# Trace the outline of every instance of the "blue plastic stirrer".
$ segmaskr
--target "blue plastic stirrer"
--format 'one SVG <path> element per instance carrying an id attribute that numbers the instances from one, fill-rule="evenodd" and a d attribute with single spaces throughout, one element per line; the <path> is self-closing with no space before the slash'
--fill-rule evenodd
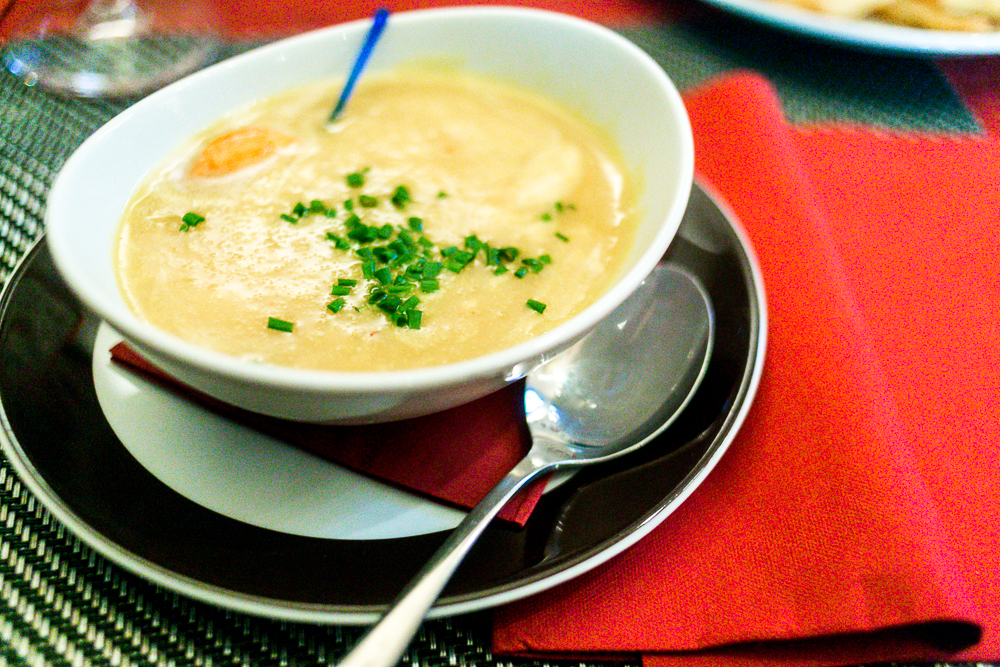
<path id="1" fill-rule="evenodd" d="M 388 10 L 381 8 L 374 14 L 373 23 L 357 56 L 351 71 L 336 106 L 330 116 L 330 122 L 335 121 L 343 110 L 355 86 L 357 81 L 386 25 L 389 14 Z"/>

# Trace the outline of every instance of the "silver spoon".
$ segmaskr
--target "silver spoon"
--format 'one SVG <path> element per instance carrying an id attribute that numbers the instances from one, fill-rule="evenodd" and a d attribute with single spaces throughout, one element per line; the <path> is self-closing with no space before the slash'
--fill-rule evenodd
<path id="1" fill-rule="evenodd" d="M 686 406 L 705 374 L 714 341 L 714 315 L 706 291 L 691 274 L 679 267 L 661 263 L 633 294 L 584 339 L 531 373 L 527 379 L 525 397 L 526 416 L 533 443 L 528 453 L 461 522 L 375 626 L 341 661 L 338 667 L 391 667 L 399 660 L 432 605 L 481 532 L 507 502 L 530 481 L 543 474 L 607 460 L 635 450 L 663 431 Z"/>

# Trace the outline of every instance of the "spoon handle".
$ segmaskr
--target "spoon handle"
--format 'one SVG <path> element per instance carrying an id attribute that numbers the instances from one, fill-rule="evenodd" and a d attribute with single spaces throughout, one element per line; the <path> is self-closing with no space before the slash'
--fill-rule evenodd
<path id="1" fill-rule="evenodd" d="M 367 634 L 339 663 L 339 667 L 392 667 L 402 656 L 427 613 L 479 535 L 502 508 L 524 485 L 550 466 L 552 462 L 532 449 L 466 516 L 399 596 L 389 610 Z"/>

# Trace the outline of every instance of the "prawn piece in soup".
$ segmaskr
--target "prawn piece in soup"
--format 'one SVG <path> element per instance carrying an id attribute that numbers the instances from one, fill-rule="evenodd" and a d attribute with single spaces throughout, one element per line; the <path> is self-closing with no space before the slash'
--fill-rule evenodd
<path id="1" fill-rule="evenodd" d="M 212 139 L 196 157 L 188 170 L 188 175 L 194 177 L 219 177 L 258 164 L 273 155 L 281 148 L 292 143 L 292 139 L 286 135 L 264 127 L 249 126 L 231 130 Z"/>

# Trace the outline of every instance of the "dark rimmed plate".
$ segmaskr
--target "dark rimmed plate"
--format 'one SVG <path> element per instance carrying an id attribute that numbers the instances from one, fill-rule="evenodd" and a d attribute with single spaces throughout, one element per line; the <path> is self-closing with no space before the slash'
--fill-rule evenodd
<path id="1" fill-rule="evenodd" d="M 190 500 L 153 475 L 130 454 L 102 412 L 95 390 L 92 361 L 99 322 L 85 311 L 56 274 L 43 238 L 25 256 L 0 298 L 0 402 L 3 452 L 40 501 L 87 544 L 124 568 L 191 597 L 241 611 L 282 619 L 349 624 L 371 622 L 446 537 L 445 531 L 377 539 L 332 539 L 284 532 L 237 520 Z M 545 495 L 523 530 L 497 524 L 488 528 L 446 589 L 431 616 L 443 616 L 483 609 L 537 593 L 589 570 L 632 545 L 665 519 L 707 475 L 736 434 L 754 396 L 764 357 L 766 331 L 763 287 L 751 246 L 729 212 L 697 185 L 681 230 L 667 258 L 690 268 L 705 284 L 715 305 L 718 328 L 714 354 L 704 383 L 683 416 L 661 436 L 634 455 L 584 470 Z"/>

